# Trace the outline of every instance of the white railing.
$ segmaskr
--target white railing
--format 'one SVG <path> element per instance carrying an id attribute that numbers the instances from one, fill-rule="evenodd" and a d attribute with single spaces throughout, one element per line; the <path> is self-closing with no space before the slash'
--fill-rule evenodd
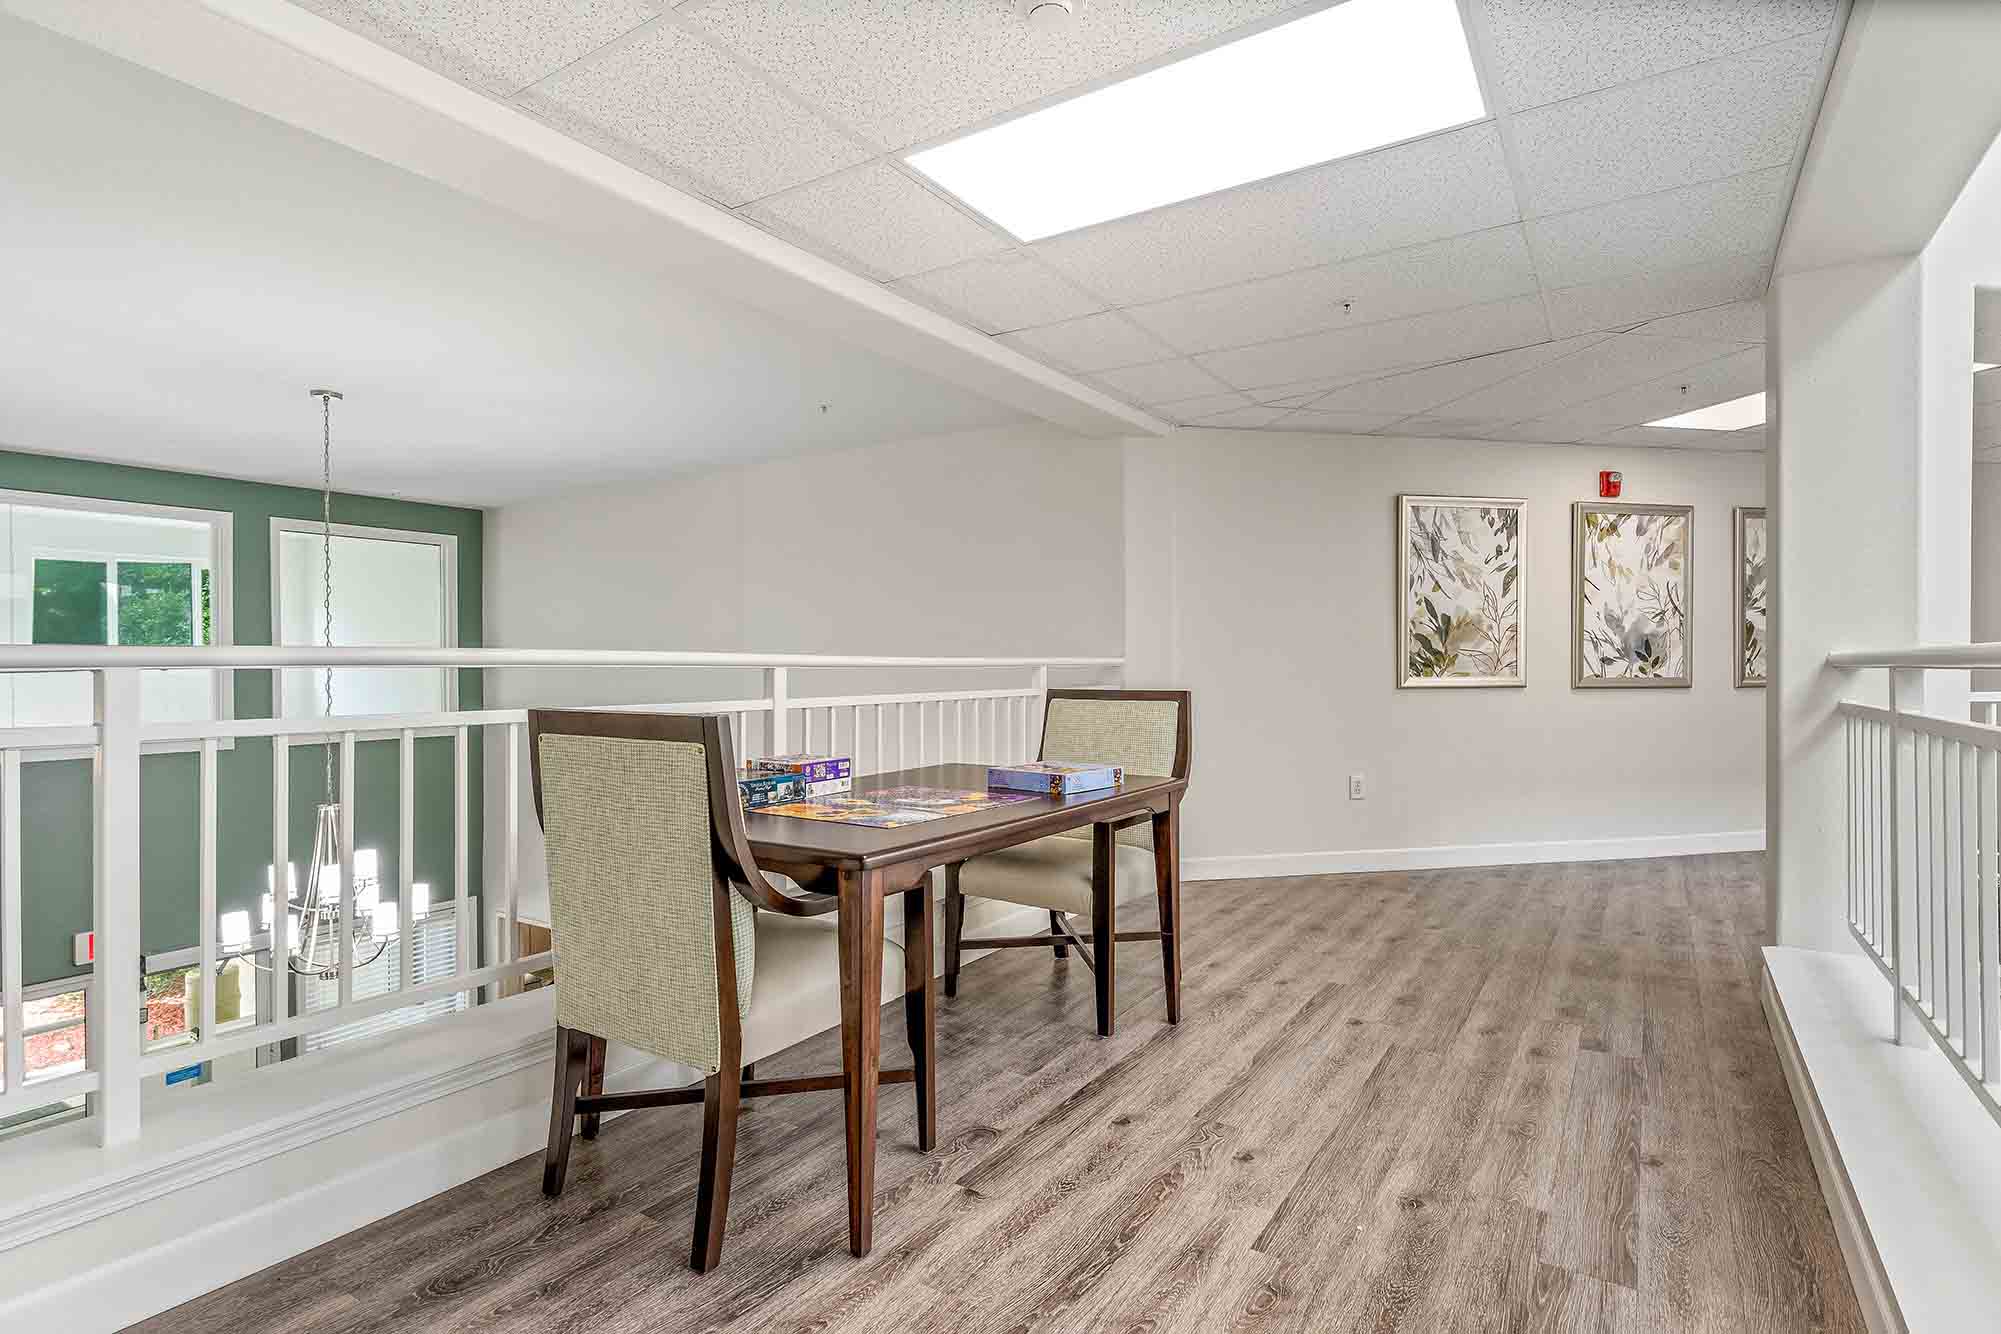
<path id="1" fill-rule="evenodd" d="M 1914 1017 L 1995 1119 L 2001 1122 L 2001 855 L 2001 727 L 1993 723 L 2000 696 L 1971 695 L 1979 722 L 1933 715 L 1909 708 L 1899 691 L 1905 672 L 2001 667 L 2001 643 L 1829 655 L 1830 667 L 1888 669 L 1887 705 L 1842 700 L 1846 814 L 1847 916 L 1851 935 L 1892 984 L 1894 1035 L 1902 1042 L 1907 1014 Z"/>
<path id="2" fill-rule="evenodd" d="M 86 726 L 0 729 L 0 1024 L 5 1024 L 0 1118 L 88 1094 L 100 1144 L 119 1144 L 139 1135 L 141 1085 L 174 1069 L 341 1027 L 438 998 L 480 992 L 550 964 L 546 952 L 517 958 L 525 707 L 382 716 L 147 723 L 140 718 L 140 673 L 161 668 L 274 669 L 302 667 L 548 668 L 729 668 L 761 671 L 763 689 L 752 697 L 598 706 L 728 715 L 740 757 L 814 749 L 849 753 L 860 774 L 935 762 L 995 762 L 1032 757 L 1051 669 L 1115 676 L 1122 664 L 1116 658 L 922 658 L 638 651 L 70 647 L 0 645 L 0 672 L 90 671 L 95 679 L 96 721 Z M 288 751 L 296 745 L 338 746 L 342 822 L 338 940 L 354 918 L 354 764 L 358 743 L 396 741 L 400 788 L 395 938 L 410 941 L 416 819 L 415 742 L 432 736 L 452 739 L 453 908 L 460 933 L 453 976 L 422 983 L 412 979 L 412 948 L 400 948 L 397 984 L 378 995 L 355 999 L 352 951 L 339 950 L 337 1004 L 306 1014 L 289 1014 L 288 987 L 273 985 L 254 1022 L 219 1033 L 215 1024 L 218 966 L 263 944 L 281 970 L 286 917 L 280 896 L 292 859 L 288 818 L 272 818 L 272 922 L 264 935 L 224 946 L 217 915 L 218 771 L 220 749 L 237 740 L 262 737 L 272 743 L 271 811 L 290 812 Z M 31 1081 L 26 1072 L 22 944 L 21 800 L 23 761 L 39 753 L 90 754 L 94 763 L 93 917 L 97 962 L 88 976 L 87 1066 L 82 1072 Z M 108 1017 L 133 1014 L 141 983 L 139 789 L 142 746 L 165 742 L 192 745 L 199 753 L 198 940 L 194 953 L 203 977 L 194 1039 L 147 1053 L 138 1023 Z M 501 921 L 494 957 L 476 966 L 478 914 L 469 868 L 471 740 L 476 731 L 499 742 L 500 830 L 486 832 L 501 866 L 487 869 L 486 899 Z M 794 670 L 857 669 L 1021 675 L 1018 683 L 997 687 L 794 695 Z"/>

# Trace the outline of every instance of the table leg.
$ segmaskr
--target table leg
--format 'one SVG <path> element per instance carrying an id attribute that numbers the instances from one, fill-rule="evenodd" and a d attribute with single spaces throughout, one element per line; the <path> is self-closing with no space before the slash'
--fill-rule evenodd
<path id="1" fill-rule="evenodd" d="M 904 940 L 905 977 L 903 1002 L 909 1047 L 912 1052 L 920 1150 L 930 1152 L 936 1144 L 936 1053 L 930 876 L 926 875 L 916 887 L 903 895 L 905 919 Z"/>
<path id="2" fill-rule="evenodd" d="M 1180 1000 L 1181 964 L 1179 918 L 1181 873 L 1179 851 L 1179 801 L 1171 801 L 1167 810 L 1153 815 L 1152 828 L 1167 1017 L 1171 1024 L 1179 1024 L 1181 1011 Z"/>
<path id="3" fill-rule="evenodd" d="M 1109 1038 L 1114 1033 L 1116 994 L 1116 923 L 1115 832 L 1109 823 L 1093 824 L 1093 860 L 1092 883 L 1093 907 L 1093 955 L 1098 1035 Z"/>
<path id="4" fill-rule="evenodd" d="M 843 1049 L 845 1083 L 847 1180 L 851 1253 L 862 1257 L 871 1250 L 880 1056 L 881 983 L 884 908 L 880 872 L 840 872 L 838 885 Z"/>

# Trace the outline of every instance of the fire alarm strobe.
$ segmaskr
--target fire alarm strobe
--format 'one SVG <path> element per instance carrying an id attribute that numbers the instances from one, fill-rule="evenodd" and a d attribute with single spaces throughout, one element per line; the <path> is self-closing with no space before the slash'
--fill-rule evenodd
<path id="1" fill-rule="evenodd" d="M 1601 498 L 1617 498 L 1621 495 L 1622 473 L 1615 470 L 1604 470 L 1599 472 L 1599 494 Z"/>

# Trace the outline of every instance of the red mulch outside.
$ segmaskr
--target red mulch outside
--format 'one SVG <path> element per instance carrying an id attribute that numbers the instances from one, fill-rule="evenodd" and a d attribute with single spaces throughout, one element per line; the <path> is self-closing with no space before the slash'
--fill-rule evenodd
<path id="1" fill-rule="evenodd" d="M 27 1071 L 32 1074 L 80 1063 L 85 1059 L 86 1036 L 84 1026 L 79 1022 L 77 1026 L 31 1035 L 24 1042 Z M 175 993 L 149 998 L 146 1007 L 146 1040 L 150 1042 L 180 1034 L 188 1030 L 184 997 L 176 987 Z M 71 1016 L 81 1021 L 85 1013 L 85 994 L 78 992 L 49 998 L 34 1004 L 32 1023 L 44 1023 Z"/>

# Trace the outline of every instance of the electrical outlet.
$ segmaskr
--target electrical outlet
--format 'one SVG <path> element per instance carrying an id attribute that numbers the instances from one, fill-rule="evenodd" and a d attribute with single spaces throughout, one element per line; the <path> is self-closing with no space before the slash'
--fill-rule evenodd
<path id="1" fill-rule="evenodd" d="M 1366 794 L 1365 785 L 1365 776 L 1361 773 L 1354 773 L 1349 776 L 1349 800 L 1363 800 Z"/>

